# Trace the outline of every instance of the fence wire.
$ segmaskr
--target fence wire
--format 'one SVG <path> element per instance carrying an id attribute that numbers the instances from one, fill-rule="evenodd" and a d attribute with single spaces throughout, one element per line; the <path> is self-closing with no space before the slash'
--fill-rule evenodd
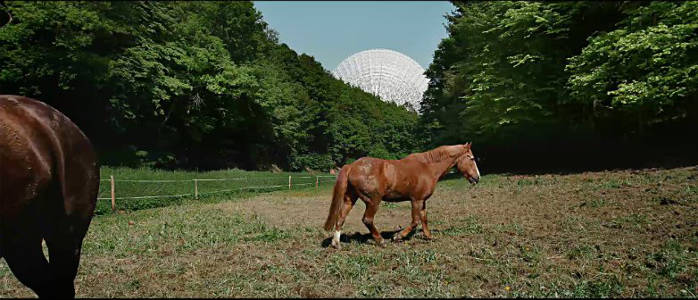
<path id="1" fill-rule="evenodd" d="M 128 179 L 110 178 L 100 179 L 100 186 L 97 207 L 95 213 L 104 214 L 114 210 L 127 211 L 159 207 L 182 204 L 186 201 L 196 200 L 203 201 L 220 201 L 216 198 L 206 197 L 210 195 L 225 195 L 225 197 L 240 197 L 239 193 L 257 193 L 289 189 L 289 176 L 247 176 L 243 177 L 215 178 L 173 179 L 152 180 L 148 179 Z M 314 186 L 323 187 L 334 183 L 337 177 L 332 175 L 306 176 L 291 176 L 290 181 L 290 189 L 308 189 Z M 114 198 L 112 203 L 112 183 L 114 187 Z"/>
<path id="2" fill-rule="evenodd" d="M 271 189 L 289 187 L 289 176 L 282 177 L 249 177 L 227 178 L 202 178 L 179 180 L 156 180 L 134 179 L 114 179 L 115 200 L 141 199 L 164 198 L 194 196 L 198 194 L 198 196 L 240 190 L 251 189 L 249 190 L 270 188 Z M 290 187 L 307 187 L 315 185 L 325 185 L 336 180 L 336 176 L 291 176 Z M 111 200 L 111 179 L 100 179 L 100 188 L 97 200 Z"/>

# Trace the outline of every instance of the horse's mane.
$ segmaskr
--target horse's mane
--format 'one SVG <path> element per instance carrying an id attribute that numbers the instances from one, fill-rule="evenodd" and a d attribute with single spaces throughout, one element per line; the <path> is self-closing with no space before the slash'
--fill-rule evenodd
<path id="1" fill-rule="evenodd" d="M 428 163 L 436 163 L 444 160 L 450 158 L 462 155 L 465 151 L 465 147 L 462 145 L 444 145 L 436 148 L 425 152 L 420 153 L 416 153 L 408 155 L 405 159 L 416 159 Z"/>

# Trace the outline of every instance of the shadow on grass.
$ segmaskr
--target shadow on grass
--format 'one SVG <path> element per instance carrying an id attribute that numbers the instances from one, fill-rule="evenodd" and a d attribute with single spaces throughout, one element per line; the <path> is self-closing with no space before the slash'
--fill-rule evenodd
<path id="1" fill-rule="evenodd" d="M 351 234 L 342 234 L 340 238 L 340 243 L 351 243 L 355 241 L 362 244 L 369 243 L 373 243 L 373 236 L 369 233 L 362 234 L 358 232 Z M 381 237 L 387 241 L 385 242 L 391 242 L 394 235 L 398 233 L 403 229 L 398 229 L 391 231 L 385 231 L 381 232 Z M 332 237 L 328 237 L 322 241 L 321 246 L 324 248 L 330 247 L 331 243 Z M 403 238 L 400 242 L 407 241 L 409 240 L 416 234 L 417 230 L 412 230 L 407 236 Z"/>

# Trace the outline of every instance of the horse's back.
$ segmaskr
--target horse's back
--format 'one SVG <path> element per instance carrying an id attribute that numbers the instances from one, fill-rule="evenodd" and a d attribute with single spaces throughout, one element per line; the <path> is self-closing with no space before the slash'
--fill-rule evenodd
<path id="1" fill-rule="evenodd" d="M 88 210 L 92 213 L 96 199 L 99 173 L 96 156 L 89 141 L 78 127 L 64 115 L 50 106 L 31 98 L 7 95 L 0 95 L 0 214 L 5 218 L 12 218 L 23 208 L 54 187 L 58 195 L 47 195 L 53 198 L 62 198 L 66 214 Z M 90 199 L 85 194 L 95 194 L 95 199 Z M 59 201 L 62 199 L 51 199 L 51 201 Z"/>
<path id="2" fill-rule="evenodd" d="M 388 160 L 370 157 L 363 157 L 353 163 L 349 177 L 350 183 L 355 186 L 359 191 L 369 194 L 373 191 L 379 194 L 384 195 L 386 199 L 407 200 L 414 195 L 415 191 L 422 195 L 422 185 L 429 185 L 429 182 L 425 181 L 422 175 L 427 171 L 426 166 L 423 162 L 416 160 Z"/>

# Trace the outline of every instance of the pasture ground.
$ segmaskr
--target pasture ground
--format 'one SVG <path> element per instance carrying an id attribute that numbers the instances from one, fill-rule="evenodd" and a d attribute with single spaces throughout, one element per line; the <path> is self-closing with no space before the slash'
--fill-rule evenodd
<path id="1" fill-rule="evenodd" d="M 345 224 L 342 251 L 326 248 L 330 234 L 321 230 L 329 205 L 331 188 L 282 191 L 215 203 L 195 203 L 116 214 L 96 216 L 86 239 L 76 287 L 78 297 L 494 297 L 536 296 L 543 297 L 627 297 L 670 296 L 695 298 L 698 292 L 698 166 L 666 170 L 659 169 L 534 176 L 487 175 L 474 187 L 463 179 L 443 180 L 427 204 L 429 222 L 436 241 L 423 240 L 420 226 L 412 237 L 401 243 L 389 243 L 383 248 L 374 245 L 360 220 L 365 207 L 359 199 Z M 409 222 L 409 202 L 393 204 L 383 203 L 376 217 L 376 226 L 387 236 Z M 2 260 L 0 264 L 0 297 L 34 297 L 33 293 L 18 282 Z"/>

